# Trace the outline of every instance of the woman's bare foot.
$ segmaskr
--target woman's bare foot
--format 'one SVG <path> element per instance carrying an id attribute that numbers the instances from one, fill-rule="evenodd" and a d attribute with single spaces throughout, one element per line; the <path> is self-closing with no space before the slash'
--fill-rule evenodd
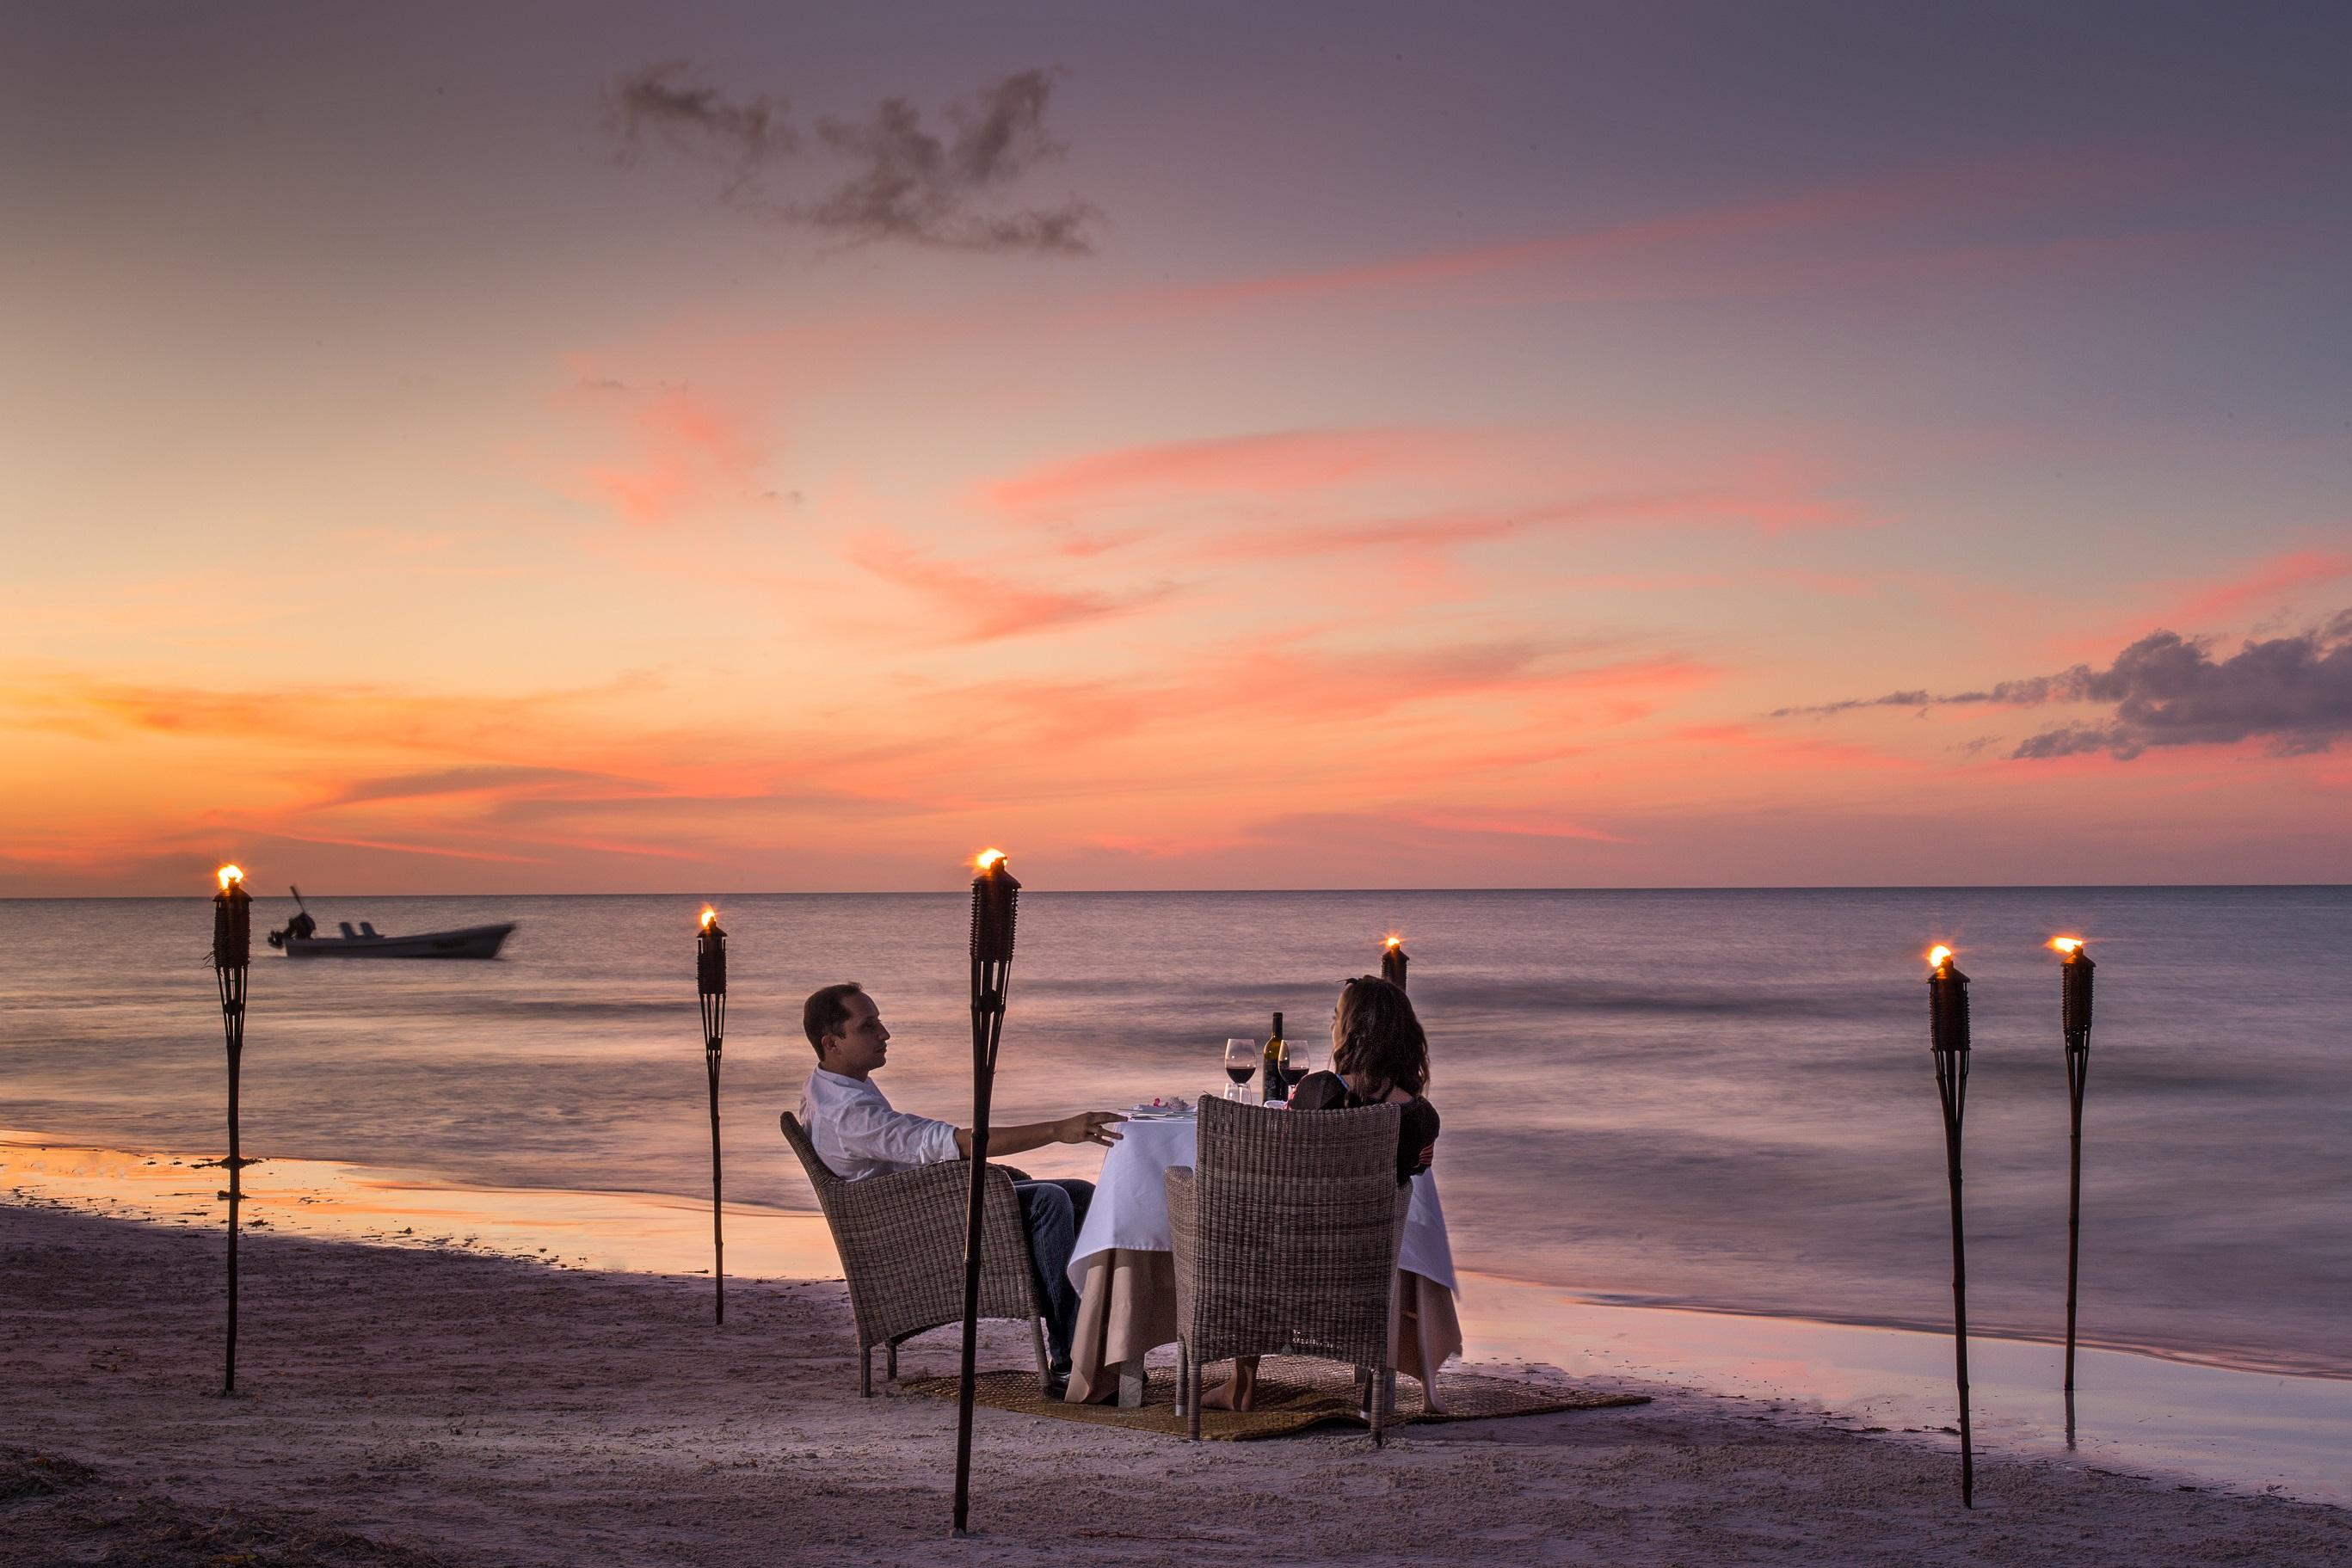
<path id="1" fill-rule="evenodd" d="M 1248 1412 L 1253 1407 L 1257 1365 L 1256 1357 L 1236 1357 L 1234 1377 L 1205 1390 L 1202 1396 L 1202 1408 L 1244 1412 Z"/>

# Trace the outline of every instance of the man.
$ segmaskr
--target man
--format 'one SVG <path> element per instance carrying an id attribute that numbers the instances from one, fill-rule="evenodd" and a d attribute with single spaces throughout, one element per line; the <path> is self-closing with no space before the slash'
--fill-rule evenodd
<path id="1" fill-rule="evenodd" d="M 890 1032 L 883 1024 L 876 1002 L 855 982 L 824 987 L 806 998 L 803 1030 L 819 1060 L 805 1084 L 798 1115 L 818 1156 L 838 1176 L 852 1181 L 925 1165 L 971 1157 L 971 1129 L 894 1110 L 869 1076 L 886 1061 Z M 1057 1399 L 1067 1378 L 1079 1301 L 1066 1274 L 1072 1250 L 1095 1188 L 1090 1181 L 1015 1181 L 1034 1267 L 1045 1302 L 1052 1364 L 1049 1396 Z M 1012 1155 L 1055 1143 L 1109 1145 L 1120 1140 L 1113 1127 L 1125 1119 L 1110 1112 L 1087 1112 L 1048 1122 L 990 1128 L 990 1155 Z"/>

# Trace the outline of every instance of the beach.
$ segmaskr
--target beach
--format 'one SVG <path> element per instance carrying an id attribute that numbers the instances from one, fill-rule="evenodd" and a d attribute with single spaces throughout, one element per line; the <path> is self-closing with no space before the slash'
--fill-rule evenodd
<path id="1" fill-rule="evenodd" d="M 553 1266 L 445 1247 L 397 1247 L 257 1234 L 246 1238 L 238 1396 L 220 1398 L 220 1236 L 16 1200 L 0 1211 L 0 1562 L 422 1567 L 444 1564 L 1106 1562 L 1612 1563 L 2323 1563 L 2352 1560 L 2352 1514 L 2325 1505 L 2116 1473 L 2061 1460 L 1979 1455 L 1975 1511 L 1959 1509 L 1949 1448 L 1929 1437 L 1864 1430 L 1820 1412 L 1629 1380 L 1651 1405 L 1402 1429 L 1384 1449 L 1340 1429 L 1276 1443 L 1199 1445 L 983 1409 L 977 1426 L 972 1540 L 948 1538 L 954 1406 L 926 1396 L 857 1397 L 844 1288 L 834 1281 L 738 1282 L 723 1330 L 709 1322 L 709 1281 Z M 952 1334 L 918 1340 L 903 1359 L 908 1375 L 952 1369 Z M 1020 1366 L 1026 1349 L 1009 1324 L 983 1335 L 983 1365 Z"/>
<path id="2" fill-rule="evenodd" d="M 522 915 L 514 953 L 495 966 L 355 971 L 257 963 L 244 1078 L 246 1197 L 238 1396 L 220 1399 L 219 1027 L 205 970 L 141 967 L 188 923 L 173 901 L 0 906 L 27 967 L 1 994 L 11 1070 L 0 1105 L 0 1563 L 420 1564 L 1263 1560 L 1385 1562 L 2331 1563 L 2352 1560 L 2352 1377 L 2340 1343 L 2343 1064 L 2327 1031 L 2345 999 L 2333 965 L 2264 967 L 2342 929 L 2343 890 L 1922 891 L 1866 894 L 1040 896 L 998 1099 L 1013 1119 L 1200 1089 L 1222 1039 L 1280 1004 L 1305 1035 L 1357 935 L 1399 908 L 1416 936 L 1446 1132 L 1437 1168 L 1460 1259 L 1467 1373 L 1652 1398 L 1642 1406 L 1402 1428 L 1385 1449 L 1338 1427 L 1274 1443 L 1204 1444 L 983 1408 L 977 1427 L 972 1540 L 949 1541 L 953 1405 L 904 1391 L 861 1402 L 837 1259 L 773 1123 L 807 1071 L 796 1002 L 812 980 L 856 973 L 878 988 L 898 1037 L 885 1078 L 901 1105 L 960 1112 L 961 998 L 940 966 L 964 913 L 952 898 L 735 900 L 736 1007 L 724 1065 L 729 1322 L 712 1326 L 702 1043 L 675 969 L 679 910 L 662 899 L 410 900 L 404 925 Z M 1969 1175 L 1978 1508 L 1958 1504 L 1943 1189 L 1911 930 L 1966 930 L 1983 953 Z M 2055 982 L 2026 936 L 2058 920 L 2113 934 L 2093 1089 L 2079 1448 L 2057 1397 L 2063 1083 L 2045 1027 Z M 908 1346 L 908 1376 L 952 1370 L 953 1333 Z M 1024 1160 L 1045 1176 L 1094 1176 L 1097 1156 L 1049 1148 Z M 989 1324 L 982 1366 L 1026 1365 L 1024 1336 Z M 1711 955 L 1703 973 L 1656 964 L 1672 938 Z"/>

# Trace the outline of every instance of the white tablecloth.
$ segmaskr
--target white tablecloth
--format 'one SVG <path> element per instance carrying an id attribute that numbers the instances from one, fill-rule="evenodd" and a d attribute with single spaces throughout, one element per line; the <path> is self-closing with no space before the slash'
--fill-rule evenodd
<path id="1" fill-rule="evenodd" d="M 1162 1175 L 1169 1167 L 1197 1164 L 1197 1121 L 1188 1118 L 1129 1121 L 1120 1125 L 1121 1141 L 1108 1149 L 1087 1218 L 1077 1238 L 1068 1272 L 1074 1285 L 1083 1290 L 1090 1257 L 1114 1249 L 1165 1252 L 1173 1250 Z M 1412 1177 L 1411 1204 L 1400 1250 L 1399 1268 L 1444 1286 L 1450 1292 L 1459 1294 L 1433 1170 Z"/>

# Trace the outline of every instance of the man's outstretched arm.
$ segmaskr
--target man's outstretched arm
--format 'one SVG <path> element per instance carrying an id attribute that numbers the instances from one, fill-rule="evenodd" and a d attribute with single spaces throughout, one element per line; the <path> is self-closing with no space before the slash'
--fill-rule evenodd
<path id="1" fill-rule="evenodd" d="M 990 1127 L 989 1153 L 992 1158 L 1014 1155 L 1058 1143 L 1090 1143 L 1107 1146 L 1121 1139 L 1115 1127 L 1127 1118 L 1110 1112 L 1084 1112 L 1055 1121 Z M 971 1128 L 957 1127 L 954 1134 L 960 1156 L 969 1160 L 972 1151 Z"/>

